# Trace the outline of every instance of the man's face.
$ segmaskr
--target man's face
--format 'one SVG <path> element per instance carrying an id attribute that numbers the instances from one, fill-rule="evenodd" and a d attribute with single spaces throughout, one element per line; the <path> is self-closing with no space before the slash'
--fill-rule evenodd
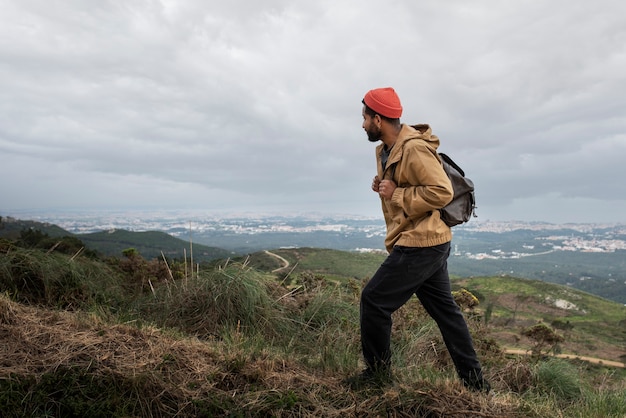
<path id="1" fill-rule="evenodd" d="M 363 119 L 363 124 L 362 126 L 365 131 L 370 142 L 376 142 L 382 139 L 382 132 L 380 126 L 381 121 L 379 115 L 371 116 L 365 112 L 365 108 L 364 106 L 362 111 Z"/>

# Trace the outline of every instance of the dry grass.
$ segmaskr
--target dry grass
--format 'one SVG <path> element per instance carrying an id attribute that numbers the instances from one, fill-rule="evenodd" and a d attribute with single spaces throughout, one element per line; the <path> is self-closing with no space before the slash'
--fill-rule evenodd
<path id="1" fill-rule="evenodd" d="M 73 374 L 90 379 L 71 378 L 75 388 L 65 388 L 66 392 L 88 392 L 87 381 L 109 382 L 98 388 L 112 392 L 108 396 L 123 396 L 132 403 L 134 416 L 317 416 L 333 417 L 354 416 L 364 417 L 383 415 L 397 417 L 419 416 L 442 417 L 519 417 L 511 403 L 468 392 L 455 382 L 423 383 L 418 390 L 401 382 L 385 391 L 351 393 L 341 383 L 342 376 L 322 375 L 271 353 L 250 355 L 217 342 L 175 337 L 153 327 L 136 328 L 130 325 L 110 325 L 87 313 L 55 311 L 22 305 L 0 296 L 0 337 L 4 342 L 1 355 L 0 381 L 17 381 L 24 376 L 36 377 L 28 388 L 31 398 L 46 375 L 64 379 Z M 52 411 L 62 411 L 59 400 L 47 406 Z"/>

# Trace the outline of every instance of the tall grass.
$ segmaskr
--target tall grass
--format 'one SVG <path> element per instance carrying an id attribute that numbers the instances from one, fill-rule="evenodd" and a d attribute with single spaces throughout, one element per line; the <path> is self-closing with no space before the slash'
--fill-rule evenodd
<path id="1" fill-rule="evenodd" d="M 104 263 L 85 258 L 75 260 L 63 254 L 47 253 L 37 250 L 32 250 L 12 247 L 0 257 L 0 290 L 8 293 L 17 301 L 30 304 L 36 304 L 65 309 L 85 309 L 99 305 L 114 307 L 123 304 L 125 299 L 121 276 Z"/>
<path id="2" fill-rule="evenodd" d="M 359 342 L 355 331 L 358 327 L 358 305 L 352 296 L 348 297 L 339 286 L 322 283 L 315 286 L 304 286 L 298 278 L 293 288 L 281 287 L 273 276 L 260 273 L 241 264 L 231 262 L 226 267 L 205 271 L 176 285 L 176 288 L 163 284 L 152 294 L 147 294 L 136 303 L 141 319 L 150 321 L 161 327 L 174 328 L 187 335 L 191 335 L 205 340 L 216 339 L 229 344 L 245 345 L 249 348 L 256 347 L 257 351 L 273 351 L 298 359 L 308 366 L 323 370 L 344 371 L 355 369 L 359 358 L 358 353 Z"/>
<path id="3" fill-rule="evenodd" d="M 572 417 L 581 418 L 593 418 L 597 417 L 616 418 L 621 418 L 626 417 L 626 387 L 619 390 L 613 390 L 595 389 L 585 393 L 585 402 L 581 405 L 574 408 L 569 408 Z"/>
<path id="4" fill-rule="evenodd" d="M 339 286 L 329 286 L 314 291 L 309 294 L 305 293 L 300 296 L 300 309 L 295 311 L 297 329 L 295 333 L 298 343 L 298 351 L 302 359 L 308 366 L 318 368 L 325 371 L 344 372 L 356 369 L 359 359 L 357 352 L 360 345 L 357 335 L 354 331 L 358 328 L 358 305 L 348 298 Z"/>
<path id="5" fill-rule="evenodd" d="M 138 301 L 138 309 L 143 317 L 152 319 L 161 326 L 178 328 L 187 334 L 202 338 L 217 337 L 226 329 L 235 330 L 250 335 L 259 333 L 269 335 L 279 333 L 286 322 L 283 313 L 270 294 L 270 283 L 266 277 L 252 270 L 245 269 L 238 265 L 231 264 L 227 267 L 208 272 L 202 272 L 174 285 L 168 284 L 162 285 L 152 294 L 148 294 Z"/>
<path id="6" fill-rule="evenodd" d="M 538 364 L 536 372 L 536 385 L 539 392 L 554 396 L 558 401 L 567 402 L 580 398 L 583 391 L 582 382 L 577 368 L 564 360 L 551 358 Z"/>

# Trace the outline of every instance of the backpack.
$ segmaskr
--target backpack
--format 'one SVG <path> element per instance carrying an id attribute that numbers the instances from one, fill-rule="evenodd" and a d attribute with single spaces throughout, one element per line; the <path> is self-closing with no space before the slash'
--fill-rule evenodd
<path id="1" fill-rule="evenodd" d="M 464 171 L 447 155 L 439 152 L 444 170 L 448 176 L 452 184 L 453 190 L 453 200 L 447 205 L 440 209 L 441 219 L 450 227 L 469 221 L 471 217 L 477 217 L 475 210 L 475 205 L 474 184 L 469 178 L 465 177 Z"/>
<path id="2" fill-rule="evenodd" d="M 475 211 L 476 207 L 475 202 L 474 185 L 472 180 L 466 177 L 464 172 L 447 154 L 441 153 L 437 153 L 441 159 L 443 168 L 451 182 L 453 190 L 453 199 L 444 207 L 439 209 L 441 219 L 450 227 L 468 222 L 473 217 L 477 217 Z M 394 178 L 396 165 L 393 165 L 390 177 Z"/>

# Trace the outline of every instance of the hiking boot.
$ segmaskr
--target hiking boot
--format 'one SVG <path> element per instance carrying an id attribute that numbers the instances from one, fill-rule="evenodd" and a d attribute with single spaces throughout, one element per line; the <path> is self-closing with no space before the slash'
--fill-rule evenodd
<path id="1" fill-rule="evenodd" d="M 484 379 L 481 371 L 472 371 L 466 376 L 461 377 L 464 386 L 469 389 L 473 391 L 479 392 L 490 393 L 491 387 L 488 381 Z"/>
<path id="2" fill-rule="evenodd" d="M 358 390 L 370 387 L 374 387 L 381 388 L 390 384 L 393 382 L 391 371 L 389 369 L 375 370 L 368 368 L 361 372 L 348 378 L 343 381 L 345 385 L 349 386 L 352 390 Z"/>

